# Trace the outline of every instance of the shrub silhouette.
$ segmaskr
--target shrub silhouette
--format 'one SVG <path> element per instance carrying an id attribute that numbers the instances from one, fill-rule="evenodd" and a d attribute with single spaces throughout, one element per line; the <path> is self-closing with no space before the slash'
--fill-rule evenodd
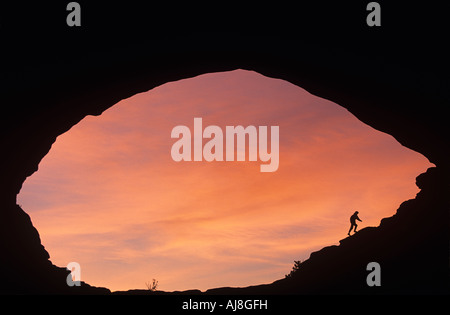
<path id="1" fill-rule="evenodd" d="M 294 276 L 296 272 L 300 269 L 301 265 L 301 261 L 294 261 L 294 265 L 292 269 L 289 274 L 287 274 L 286 273 L 285 278 L 290 278 Z"/>
<path id="2" fill-rule="evenodd" d="M 151 291 L 156 291 L 159 283 L 156 279 L 152 279 L 152 282 L 149 281 L 145 283 L 147 287 L 148 290 Z"/>

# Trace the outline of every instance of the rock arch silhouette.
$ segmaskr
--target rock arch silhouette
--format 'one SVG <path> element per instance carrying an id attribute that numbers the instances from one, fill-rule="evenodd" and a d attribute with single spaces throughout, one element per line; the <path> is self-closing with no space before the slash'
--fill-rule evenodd
<path id="1" fill-rule="evenodd" d="M 202 74 L 239 69 L 252 70 L 268 77 L 283 79 L 301 87 L 314 95 L 330 100 L 347 109 L 359 119 L 374 128 L 392 135 L 403 145 L 424 155 L 437 166 L 435 173 L 448 174 L 450 146 L 449 139 L 450 127 L 446 122 L 448 95 L 439 92 L 439 84 L 445 84 L 445 77 L 438 71 L 434 80 L 423 80 L 429 71 L 448 69 L 443 52 L 432 56 L 426 66 L 411 66 L 410 61 L 424 59 L 423 50 L 410 50 L 413 45 L 395 46 L 396 54 L 390 57 L 389 50 L 360 51 L 355 48 L 371 46 L 366 42 L 360 43 L 343 39 L 339 46 L 331 38 L 333 33 L 321 40 L 292 41 L 285 31 L 281 37 L 272 34 L 257 36 L 227 32 L 217 34 L 214 40 L 205 42 L 206 34 L 181 34 L 169 41 L 158 37 L 150 44 L 144 43 L 111 51 L 121 40 L 108 38 L 108 46 L 99 47 L 87 58 L 77 55 L 80 51 L 75 49 L 71 54 L 52 59 L 40 59 L 39 52 L 23 61 L 21 70 L 12 65 L 5 65 L 7 75 L 11 74 L 2 86 L 2 101 L 9 111 L 2 120 L 1 154 L 0 213 L 0 250 L 3 255 L 1 292 L 33 293 L 72 292 L 65 286 L 66 270 L 52 266 L 28 215 L 15 202 L 23 181 L 38 169 L 39 162 L 49 151 L 57 137 L 68 130 L 87 115 L 98 115 L 119 101 L 171 81 L 193 77 Z M 441 175 L 433 179 L 433 187 L 438 191 L 445 185 Z M 105 290 L 82 286 L 86 292 L 106 293 Z M 403 52 L 408 57 L 400 61 L 395 57 Z M 56 44 L 49 44 L 49 51 L 56 48 Z M 447 202 L 439 198 L 439 207 Z M 446 255 L 438 254 L 448 260 L 448 245 Z M 400 267 L 403 258 L 399 257 L 397 263 Z M 372 38 L 376 46 L 381 40 Z M 62 46 L 70 47 L 70 40 Z M 390 44 L 395 42 L 395 38 L 390 38 Z"/>

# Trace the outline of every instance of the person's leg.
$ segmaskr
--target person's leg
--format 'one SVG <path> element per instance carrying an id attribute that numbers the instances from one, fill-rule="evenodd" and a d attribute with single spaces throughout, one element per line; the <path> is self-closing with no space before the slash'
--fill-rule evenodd
<path id="1" fill-rule="evenodd" d="M 357 225 L 355 222 L 354 227 L 354 232 L 357 232 Z"/>
<path id="2" fill-rule="evenodd" d="M 352 223 L 348 232 L 348 234 L 349 236 L 353 228 L 353 224 Z"/>

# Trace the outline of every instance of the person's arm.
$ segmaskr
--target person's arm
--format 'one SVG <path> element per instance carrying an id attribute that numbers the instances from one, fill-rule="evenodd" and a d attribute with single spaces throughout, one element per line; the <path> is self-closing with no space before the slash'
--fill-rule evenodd
<path id="1" fill-rule="evenodd" d="M 362 222 L 362 221 L 357 215 L 356 218 L 358 221 Z"/>

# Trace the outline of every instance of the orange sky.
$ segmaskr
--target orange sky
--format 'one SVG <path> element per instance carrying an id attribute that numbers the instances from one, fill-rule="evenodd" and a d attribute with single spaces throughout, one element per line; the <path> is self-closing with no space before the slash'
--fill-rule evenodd
<path id="1" fill-rule="evenodd" d="M 29 213 L 54 264 L 65 267 L 72 260 L 81 264 L 81 280 L 94 285 L 119 290 L 146 288 L 145 283 L 156 277 L 161 290 L 205 289 L 222 286 L 244 286 L 271 282 L 281 278 L 291 270 L 294 260 L 306 260 L 312 251 L 334 244 L 346 236 L 349 226 L 349 216 L 357 209 L 363 222 L 358 226 L 377 226 L 382 218 L 393 215 L 401 202 L 414 197 L 418 190 L 415 184 L 415 177 L 432 165 L 421 155 L 403 147 L 392 137 L 363 124 L 342 107 L 314 96 L 300 88 L 281 80 L 268 78 L 254 72 L 238 70 L 229 72 L 210 74 L 170 83 L 121 101 L 98 117 L 88 117 L 59 137 L 49 153 L 39 165 L 39 171 L 26 180 L 17 201 Z M 202 117 L 204 126 L 217 125 L 224 129 L 228 125 L 280 126 L 280 162 L 278 170 L 272 173 L 260 173 L 260 162 L 174 162 L 170 154 L 172 145 L 171 130 L 178 125 L 186 125 L 193 131 L 193 117 Z"/>

